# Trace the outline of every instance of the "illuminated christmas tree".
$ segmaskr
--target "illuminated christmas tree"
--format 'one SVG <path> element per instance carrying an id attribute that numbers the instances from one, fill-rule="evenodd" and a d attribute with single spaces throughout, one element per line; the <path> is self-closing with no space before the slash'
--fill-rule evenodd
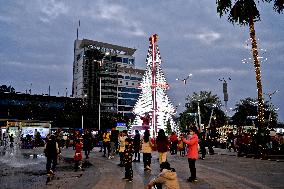
<path id="1" fill-rule="evenodd" d="M 154 34 L 149 38 L 150 44 L 146 61 L 146 70 L 141 82 L 140 86 L 142 90 L 140 95 L 134 107 L 133 112 L 136 116 L 132 126 L 140 126 L 145 127 L 149 126 L 150 132 L 152 136 L 156 136 L 158 129 L 165 129 L 168 122 L 170 123 L 172 131 L 176 130 L 175 127 L 175 123 L 172 117 L 175 113 L 175 109 L 165 91 L 169 88 L 163 73 L 161 66 L 162 61 L 157 43 L 158 35 Z"/>

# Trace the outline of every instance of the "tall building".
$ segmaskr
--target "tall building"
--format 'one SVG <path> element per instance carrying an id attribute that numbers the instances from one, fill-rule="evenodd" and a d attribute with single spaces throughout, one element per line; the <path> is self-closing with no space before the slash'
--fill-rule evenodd
<path id="1" fill-rule="evenodd" d="M 72 92 L 72 96 L 78 98 L 82 98 L 86 106 L 94 110 L 93 118 L 97 119 L 100 113 L 121 113 L 126 116 L 131 116 L 132 109 L 140 93 L 141 89 L 138 89 L 144 70 L 135 69 L 135 59 L 134 54 L 136 49 L 85 39 L 82 40 L 76 39 L 74 45 L 73 79 Z"/>

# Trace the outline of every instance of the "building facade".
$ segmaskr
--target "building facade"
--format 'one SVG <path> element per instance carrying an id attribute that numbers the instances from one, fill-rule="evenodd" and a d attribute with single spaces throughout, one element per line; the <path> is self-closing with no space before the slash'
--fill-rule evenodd
<path id="1" fill-rule="evenodd" d="M 126 116 L 131 116 L 131 112 L 141 90 L 138 88 L 144 71 L 135 68 L 135 59 L 134 54 L 136 49 L 116 45 L 85 39 L 82 40 L 76 39 L 74 45 L 73 79 L 72 92 L 72 96 L 74 97 L 83 99 L 85 105 L 92 109 L 94 113 L 92 117 L 97 120 L 101 113 L 113 113 L 115 114 L 120 113 Z"/>

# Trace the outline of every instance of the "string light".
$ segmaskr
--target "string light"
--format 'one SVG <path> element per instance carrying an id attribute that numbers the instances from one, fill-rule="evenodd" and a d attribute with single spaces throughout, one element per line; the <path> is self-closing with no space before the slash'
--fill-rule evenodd
<path id="1" fill-rule="evenodd" d="M 157 44 L 152 44 L 155 46 L 152 46 L 151 37 L 150 39 L 151 44 L 149 46 L 148 52 L 146 60 L 146 70 L 143 77 L 140 85 L 141 93 L 133 109 L 133 112 L 136 116 L 132 125 L 133 126 L 142 126 L 143 122 L 142 118 L 147 116 L 151 119 L 157 115 L 155 124 L 157 128 L 154 128 L 153 121 L 149 121 L 150 131 L 154 131 L 156 129 L 165 129 L 169 120 L 172 131 L 176 130 L 176 125 L 172 117 L 176 112 L 174 107 L 166 93 L 170 86 L 167 83 L 163 72 L 161 66 L 162 61 L 158 46 Z M 157 35 L 154 42 L 157 43 Z M 156 102 L 156 106 L 152 105 Z M 155 111 L 152 107 L 156 107 Z M 152 92 L 155 90 L 155 93 Z"/>

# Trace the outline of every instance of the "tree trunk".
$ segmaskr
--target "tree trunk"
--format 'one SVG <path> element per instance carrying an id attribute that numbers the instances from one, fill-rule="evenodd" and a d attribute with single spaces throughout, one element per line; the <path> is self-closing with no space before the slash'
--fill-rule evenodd
<path id="1" fill-rule="evenodd" d="M 256 77 L 257 86 L 258 98 L 258 131 L 261 133 L 263 133 L 264 129 L 264 106 L 263 95 L 261 78 L 260 61 L 259 63 L 258 54 L 257 43 L 255 31 L 253 18 L 251 16 L 250 18 L 249 26 L 250 28 L 250 36 L 251 40 L 252 48 L 253 59 Z"/>

